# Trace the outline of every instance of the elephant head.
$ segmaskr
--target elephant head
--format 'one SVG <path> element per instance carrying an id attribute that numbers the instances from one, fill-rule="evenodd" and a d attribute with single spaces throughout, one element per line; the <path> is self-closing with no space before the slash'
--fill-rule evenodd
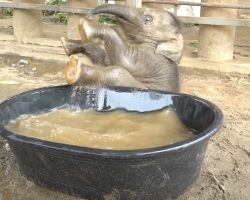
<path id="1" fill-rule="evenodd" d="M 73 53 L 81 52 L 89 57 L 93 62 L 92 66 L 81 63 L 77 57 L 73 56 L 67 64 L 66 73 L 70 84 L 74 83 L 88 85 L 112 85 L 134 87 L 148 89 L 155 89 L 173 91 L 179 91 L 179 87 L 178 64 L 182 56 L 183 42 L 182 36 L 180 32 L 180 23 L 174 15 L 164 10 L 156 10 L 145 8 L 138 9 L 119 5 L 102 5 L 90 11 L 87 19 L 81 19 L 79 25 L 79 32 L 81 37 L 81 41 L 74 41 L 66 42 L 66 47 L 70 47 Z M 94 16 L 99 14 L 109 14 L 117 16 L 120 26 L 118 27 L 101 25 L 91 22 Z M 100 39 L 104 45 L 103 49 L 94 45 L 94 39 Z M 95 62 L 97 60 L 100 64 Z"/>
<path id="2" fill-rule="evenodd" d="M 151 46 L 155 48 L 155 53 L 160 54 L 166 57 L 174 62 L 178 64 L 182 56 L 183 44 L 183 39 L 180 30 L 180 23 L 178 19 L 171 13 L 167 11 L 163 10 L 157 10 L 146 8 L 135 8 L 118 5 L 109 5 L 105 5 L 99 6 L 94 9 L 90 11 L 89 16 L 88 14 L 89 19 L 92 19 L 94 15 L 101 14 L 108 14 L 115 15 L 119 22 L 121 28 L 129 40 L 133 40 L 133 43 L 142 43 L 146 45 Z"/>

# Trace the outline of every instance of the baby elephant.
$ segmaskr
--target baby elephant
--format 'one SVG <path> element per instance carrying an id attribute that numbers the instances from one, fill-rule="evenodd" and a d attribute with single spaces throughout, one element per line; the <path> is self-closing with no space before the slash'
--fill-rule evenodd
<path id="1" fill-rule="evenodd" d="M 69 40 L 62 38 L 63 45 L 66 52 L 70 57 L 70 61 L 66 65 L 66 79 L 69 84 L 73 84 L 121 86 L 134 87 L 146 89 L 153 89 L 173 91 L 179 91 L 178 65 L 182 56 L 183 44 L 183 39 L 180 30 L 180 24 L 177 18 L 172 14 L 164 10 L 157 10 L 145 8 L 134 8 L 118 5 L 102 5 L 90 11 L 88 15 L 88 20 L 82 19 L 79 24 L 79 30 L 82 40 Z M 96 25 L 92 23 L 93 17 L 98 14 L 108 14 L 115 15 L 119 23 L 119 27 L 114 27 L 102 25 Z M 88 56 L 94 64 L 92 66 L 86 65 L 80 62 L 75 54 L 80 52 Z M 95 39 L 101 39 L 104 43 L 104 48 L 102 48 L 94 42 Z"/>

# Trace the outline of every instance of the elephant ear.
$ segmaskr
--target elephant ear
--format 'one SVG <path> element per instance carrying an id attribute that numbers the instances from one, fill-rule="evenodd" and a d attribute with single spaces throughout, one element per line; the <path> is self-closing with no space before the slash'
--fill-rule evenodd
<path id="1" fill-rule="evenodd" d="M 166 57 L 171 60 L 177 64 L 179 64 L 183 53 L 183 38 L 181 34 L 178 34 L 176 37 L 171 39 L 171 40 L 163 42 L 158 43 L 158 44 L 155 51 L 156 54 L 160 54 Z"/>

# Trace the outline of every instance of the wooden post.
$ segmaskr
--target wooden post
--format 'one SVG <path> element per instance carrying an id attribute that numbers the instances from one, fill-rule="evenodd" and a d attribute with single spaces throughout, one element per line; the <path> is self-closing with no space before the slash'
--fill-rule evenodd
<path id="1" fill-rule="evenodd" d="M 80 36 L 78 30 L 78 24 L 80 20 L 81 17 L 85 17 L 85 15 L 81 14 L 68 14 L 67 32 L 67 37 L 70 39 L 80 39 Z M 92 8 L 96 7 L 97 3 L 97 0 L 68 0 L 68 5 L 72 7 L 75 7 Z"/>
<path id="2" fill-rule="evenodd" d="M 139 8 L 142 6 L 142 0 L 126 0 L 126 5 L 129 6 Z"/>
<path id="3" fill-rule="evenodd" d="M 199 32 L 199 46 L 198 55 L 206 59 L 216 61 L 221 61 L 233 59 L 234 44 L 235 38 L 235 27 L 227 26 L 217 26 L 205 25 L 201 25 Z M 237 18 L 237 10 L 221 8 L 202 7 L 201 12 L 201 17 L 211 17 L 232 18 Z M 202 2 L 207 3 L 237 3 L 237 0 L 202 0 Z"/>
<path id="4" fill-rule="evenodd" d="M 26 10 L 14 9 L 13 14 L 13 20 L 14 36 L 16 37 L 17 41 L 22 43 L 24 37 L 41 37 L 43 36 L 42 25 L 42 11 Z M 44 0 L 13 0 L 13 2 L 26 3 L 44 4 Z"/>

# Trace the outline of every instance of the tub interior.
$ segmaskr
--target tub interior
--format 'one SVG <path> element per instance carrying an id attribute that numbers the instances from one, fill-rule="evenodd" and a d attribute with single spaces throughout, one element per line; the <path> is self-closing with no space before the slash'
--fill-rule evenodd
<path id="1" fill-rule="evenodd" d="M 197 99 L 191 98 L 185 95 L 181 95 L 172 93 L 153 91 L 143 91 L 130 88 L 122 88 L 118 87 L 110 88 L 103 88 L 94 90 L 71 86 L 65 85 L 67 86 L 60 86 L 35 90 L 31 92 L 22 93 L 16 97 L 11 98 L 3 103 L 0 108 L 0 127 L 4 127 L 11 119 L 14 119 L 23 114 L 36 114 L 49 111 L 54 108 L 61 107 L 68 105 L 73 108 L 82 109 L 86 109 L 93 108 L 98 111 L 105 112 L 117 109 L 121 109 L 129 111 L 148 112 L 163 109 L 172 106 L 176 111 L 178 116 L 187 127 L 196 130 L 197 134 L 208 128 L 212 123 L 215 118 L 215 114 L 210 105 Z"/>

